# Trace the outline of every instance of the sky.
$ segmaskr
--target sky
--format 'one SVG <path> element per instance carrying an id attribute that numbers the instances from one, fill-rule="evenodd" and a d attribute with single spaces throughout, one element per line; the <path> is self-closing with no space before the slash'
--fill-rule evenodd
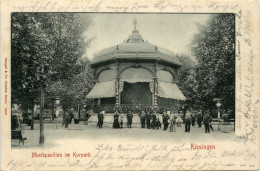
<path id="1" fill-rule="evenodd" d="M 137 29 L 141 35 L 144 40 L 157 46 L 163 48 L 167 49 L 175 53 L 180 54 L 182 53 L 187 54 L 191 54 L 189 46 L 194 35 L 194 34 L 198 33 L 197 23 L 204 24 L 208 21 L 210 14 L 117 14 L 99 13 L 94 14 L 90 14 L 92 19 L 92 23 L 84 35 L 87 38 L 94 38 L 87 50 L 86 54 L 82 56 L 87 57 L 91 60 L 94 56 L 96 54 L 103 49 L 122 43 L 126 40 L 131 33 L 134 28 L 133 22 L 135 18 L 137 21 Z"/>

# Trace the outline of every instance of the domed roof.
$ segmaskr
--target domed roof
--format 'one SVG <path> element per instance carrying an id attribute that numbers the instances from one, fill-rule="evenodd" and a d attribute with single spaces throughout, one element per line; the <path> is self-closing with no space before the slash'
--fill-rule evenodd
<path id="1" fill-rule="evenodd" d="M 134 29 L 130 35 L 129 36 L 127 40 L 127 42 L 131 43 L 135 42 L 134 43 L 140 42 L 144 42 L 144 39 L 143 41 L 141 34 L 140 36 L 138 29 L 137 31 L 136 26 L 137 22 L 135 18 L 134 23 Z"/>
<path id="2" fill-rule="evenodd" d="M 134 29 L 130 35 L 129 36 L 126 42 L 104 49 L 97 53 L 91 63 L 94 64 L 115 59 L 155 59 L 160 60 L 174 64 L 179 66 L 183 66 L 182 65 L 178 59 L 175 54 L 174 54 L 168 50 L 161 48 L 160 48 L 155 45 L 145 42 L 139 32 L 136 28 L 136 19 L 134 22 Z"/>

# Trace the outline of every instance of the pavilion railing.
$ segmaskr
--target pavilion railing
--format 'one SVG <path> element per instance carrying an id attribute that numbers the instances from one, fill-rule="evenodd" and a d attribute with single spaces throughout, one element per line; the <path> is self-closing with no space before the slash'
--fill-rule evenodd
<path id="1" fill-rule="evenodd" d="M 142 111 L 148 111 L 152 112 L 154 110 L 154 106 L 153 105 L 149 105 L 131 104 L 120 104 L 119 107 L 119 111 L 124 113 L 128 113 L 126 112 L 131 111 L 133 113 L 140 113 Z M 102 104 L 100 105 L 96 105 L 94 108 L 94 112 L 97 113 L 101 111 L 105 111 L 107 113 L 114 113 L 116 111 L 116 107 L 115 104 Z M 159 105 L 157 109 L 157 110 L 159 113 L 163 113 L 163 111 L 173 111 L 171 110 L 176 109 L 176 106 L 172 105 Z"/>
<path id="2" fill-rule="evenodd" d="M 101 111 L 105 111 L 105 113 L 114 113 L 116 109 L 115 106 L 115 104 L 100 104 L 102 105 L 98 105 L 94 106 L 94 111 L 93 109 L 94 113 L 97 113 Z"/>
<path id="3" fill-rule="evenodd" d="M 153 107 L 152 105 L 148 105 L 132 104 L 121 104 L 120 106 L 120 110 L 124 112 L 125 113 L 129 111 L 131 111 L 133 113 L 140 113 L 142 111 L 152 111 Z"/>

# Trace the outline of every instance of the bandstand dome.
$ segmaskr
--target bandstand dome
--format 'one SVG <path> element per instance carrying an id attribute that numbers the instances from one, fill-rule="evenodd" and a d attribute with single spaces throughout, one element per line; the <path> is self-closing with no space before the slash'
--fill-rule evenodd
<path id="1" fill-rule="evenodd" d="M 124 58 L 131 59 L 154 59 L 163 61 L 174 64 L 178 66 L 182 66 L 175 54 L 168 50 L 163 48 L 157 47 L 157 46 L 150 43 L 144 41 L 136 28 L 135 28 L 126 41 L 126 42 L 101 50 L 100 52 L 96 54 L 92 62 L 91 61 L 92 65 L 97 63 L 109 61 L 117 59 L 126 59 Z"/>
<path id="2" fill-rule="evenodd" d="M 102 50 L 96 54 L 91 62 L 91 66 L 94 71 L 94 79 L 96 80 L 96 84 L 87 96 L 87 98 L 91 98 L 96 99 L 95 106 L 99 108 L 99 110 L 109 110 L 106 108 L 115 108 L 128 107 L 128 109 L 132 109 L 138 106 L 148 106 L 158 108 L 162 108 L 164 107 L 168 109 L 176 106 L 178 100 L 186 100 L 185 96 L 182 93 L 177 84 L 178 82 L 178 70 L 182 65 L 175 54 L 166 49 L 158 47 L 144 40 L 139 32 L 136 28 L 136 19 L 134 22 L 134 29 L 127 39 L 127 40 L 122 43 Z M 103 106 L 107 109 L 102 109 Z"/>

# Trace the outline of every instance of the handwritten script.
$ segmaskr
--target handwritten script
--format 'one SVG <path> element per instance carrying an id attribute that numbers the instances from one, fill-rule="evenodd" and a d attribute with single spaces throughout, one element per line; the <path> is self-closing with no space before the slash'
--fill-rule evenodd
<path id="1" fill-rule="evenodd" d="M 237 47 L 236 58 L 236 73 L 237 77 L 236 82 L 237 86 L 236 107 L 236 127 L 239 133 L 238 134 L 244 138 L 244 144 L 246 145 L 250 144 L 257 145 L 257 141 L 259 116 L 259 97 L 255 97 L 257 90 L 256 81 L 256 74 L 253 69 L 255 68 L 254 64 L 257 59 L 254 55 L 254 49 L 252 43 L 253 26 L 252 23 L 252 13 L 249 11 L 243 12 L 240 10 L 237 14 L 236 21 L 237 25 L 236 30 Z M 243 48 L 241 48 L 241 44 L 243 44 Z"/>
<path id="2" fill-rule="evenodd" d="M 154 3 L 148 3 L 144 1 L 137 1 L 131 5 L 123 3 L 120 3 L 111 5 L 111 3 L 106 3 L 102 0 L 98 1 L 86 1 L 83 5 L 81 1 L 65 1 L 62 3 L 58 3 L 58 1 L 46 1 L 40 0 L 28 5 L 16 5 L 18 4 L 13 5 L 14 9 L 23 12 L 27 11 L 36 12 L 47 12 L 51 11 L 64 12 L 98 12 L 110 10 L 108 11 L 113 12 L 139 12 L 147 10 L 164 11 L 170 10 L 173 12 L 182 12 L 186 10 L 190 10 L 194 12 L 198 11 L 206 7 L 203 5 L 197 5 L 193 4 L 185 5 L 176 4 L 172 1 L 158 1 Z M 206 6 L 211 12 L 223 10 L 221 11 L 231 11 L 229 10 L 235 11 L 239 9 L 239 4 L 233 4 L 221 5 L 217 3 L 213 2 L 206 5 Z"/>
<path id="3" fill-rule="evenodd" d="M 211 150 L 206 151 L 190 150 L 189 145 L 185 143 L 177 146 L 159 145 L 144 145 L 140 144 L 134 145 L 128 144 L 130 145 L 119 144 L 116 146 L 111 146 L 104 144 L 98 144 L 95 148 L 95 152 L 91 158 L 83 159 L 77 159 L 71 158 L 64 160 L 50 160 L 40 161 L 36 159 L 28 161 L 18 160 L 14 159 L 7 163 L 6 169 L 17 170 L 25 170 L 29 169 L 39 170 L 45 168 L 66 168 L 75 169 L 79 168 L 88 170 L 111 169 L 115 170 L 134 169 L 148 169 L 146 168 L 160 169 L 215 169 L 223 167 L 231 167 L 248 166 L 248 165 L 255 166 L 251 163 L 256 158 L 257 152 L 248 148 L 241 150 L 224 150 L 221 154 Z M 237 157 L 240 159 L 240 164 L 235 163 Z M 226 159 L 230 159 L 232 157 L 232 161 L 226 163 Z M 218 157 L 218 161 L 214 160 Z M 242 157 L 244 164 L 241 160 Z"/>

